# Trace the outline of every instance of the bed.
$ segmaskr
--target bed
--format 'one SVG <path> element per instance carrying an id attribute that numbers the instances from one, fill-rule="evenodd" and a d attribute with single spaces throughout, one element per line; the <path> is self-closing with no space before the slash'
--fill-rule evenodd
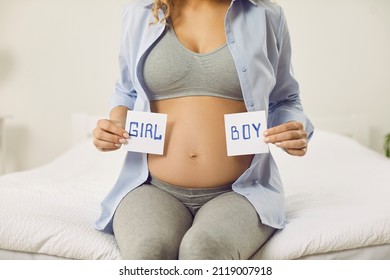
<path id="1" fill-rule="evenodd" d="M 285 228 L 276 232 L 264 246 L 253 255 L 254 259 L 390 259 L 390 160 L 379 154 L 370 150 L 350 137 L 327 130 L 317 129 L 313 138 L 306 156 L 302 158 L 288 156 L 281 150 L 272 145 L 271 150 L 279 167 L 285 187 L 287 208 L 287 224 Z M 0 259 L 80 259 L 95 260 L 100 259 L 119 260 L 120 254 L 113 236 L 95 230 L 92 225 L 100 212 L 100 202 L 118 176 L 124 157 L 124 152 L 101 153 L 95 150 L 90 139 L 84 139 L 81 133 L 75 133 L 75 146 L 47 165 L 31 170 L 4 175 L 0 177 Z M 79 121 L 79 116 L 75 120 L 75 131 L 90 131 L 90 126 Z"/>

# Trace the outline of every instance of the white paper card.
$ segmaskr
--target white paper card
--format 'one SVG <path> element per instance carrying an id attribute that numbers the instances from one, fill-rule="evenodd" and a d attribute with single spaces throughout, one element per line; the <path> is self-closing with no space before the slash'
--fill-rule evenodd
<path id="1" fill-rule="evenodd" d="M 266 115 L 264 111 L 256 111 L 254 112 L 250 112 L 231 114 L 225 114 L 225 126 L 227 150 L 228 156 L 265 153 L 269 152 L 268 144 L 264 142 L 263 132 L 267 129 Z"/>
<path id="2" fill-rule="evenodd" d="M 166 114 L 155 113 L 151 113 L 135 111 L 128 111 L 127 116 L 125 129 L 129 133 L 130 137 L 127 144 L 123 145 L 123 148 L 128 151 L 141 152 L 145 153 L 158 154 L 163 154 L 164 150 L 165 134 L 166 130 L 167 116 Z"/>

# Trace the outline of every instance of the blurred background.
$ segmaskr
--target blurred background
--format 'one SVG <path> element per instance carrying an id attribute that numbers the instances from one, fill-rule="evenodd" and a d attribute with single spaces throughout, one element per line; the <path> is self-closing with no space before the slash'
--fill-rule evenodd
<path id="1" fill-rule="evenodd" d="M 118 70 L 117 64 L 122 6 L 129 1 L 106 0 L 0 0 L 0 122 L 3 126 L 0 137 L 4 150 L 0 160 L 4 162 L 4 172 L 12 172 L 34 168 L 50 162 L 72 146 L 72 114 L 76 112 L 91 114 L 108 115 L 108 98 L 113 92 Z M 390 0 L 277 0 L 285 11 L 292 39 L 294 71 L 301 86 L 301 96 L 305 112 L 314 120 L 325 117 L 340 118 L 355 116 L 364 116 L 362 124 L 370 134 L 364 145 L 382 154 L 385 137 L 390 131 Z"/>

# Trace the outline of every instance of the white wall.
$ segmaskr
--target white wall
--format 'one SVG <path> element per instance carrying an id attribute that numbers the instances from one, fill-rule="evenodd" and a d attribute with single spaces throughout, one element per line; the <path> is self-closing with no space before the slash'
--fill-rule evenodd
<path id="1" fill-rule="evenodd" d="M 293 57 L 295 73 L 301 85 L 302 97 L 305 111 L 313 118 L 327 116 L 345 116 L 359 114 L 367 115 L 369 122 L 370 139 L 369 144 L 372 149 L 383 152 L 384 134 L 390 133 L 390 0 L 279 0 L 278 2 L 283 6 L 288 20 L 294 50 Z"/>
<path id="2" fill-rule="evenodd" d="M 126 1 L 88 0 L 0 0 L 0 56 L 2 60 L 3 76 L 0 80 L 0 115 L 9 115 L 13 117 L 7 120 L 7 170 L 15 170 L 28 169 L 48 162 L 71 146 L 71 113 L 75 111 L 102 114 L 107 112 L 107 99 L 112 92 L 117 72 L 117 57 L 119 38 L 121 6 Z"/>
<path id="3" fill-rule="evenodd" d="M 117 55 L 119 39 L 121 6 L 128 1 L 112 0 L 0 0 L 0 115 L 11 115 L 6 124 L 7 142 L 7 171 L 30 169 L 48 162 L 71 146 L 71 112 L 84 112 L 98 114 L 107 114 L 107 99 L 111 95 L 117 74 Z M 390 0 L 278 0 L 285 10 L 292 36 L 294 68 L 301 85 L 304 108 L 308 115 L 318 116 L 331 115 L 347 115 L 364 113 L 369 116 L 371 137 L 370 145 L 373 149 L 381 151 L 383 134 L 390 131 L 390 69 Z"/>

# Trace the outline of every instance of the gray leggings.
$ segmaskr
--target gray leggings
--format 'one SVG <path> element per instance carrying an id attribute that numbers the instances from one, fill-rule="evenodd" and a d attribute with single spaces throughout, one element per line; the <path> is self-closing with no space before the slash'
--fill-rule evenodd
<path id="1" fill-rule="evenodd" d="M 113 225 L 115 237 L 123 259 L 153 259 L 157 260 L 168 259 L 196 259 L 200 260 L 223 259 L 249 259 L 269 238 L 273 233 L 275 229 L 262 224 L 256 211 L 246 198 L 232 191 L 231 186 L 225 186 L 209 189 L 196 189 L 180 188 L 152 178 L 150 182 L 145 183 L 127 194 L 118 206 L 114 218 Z"/>

